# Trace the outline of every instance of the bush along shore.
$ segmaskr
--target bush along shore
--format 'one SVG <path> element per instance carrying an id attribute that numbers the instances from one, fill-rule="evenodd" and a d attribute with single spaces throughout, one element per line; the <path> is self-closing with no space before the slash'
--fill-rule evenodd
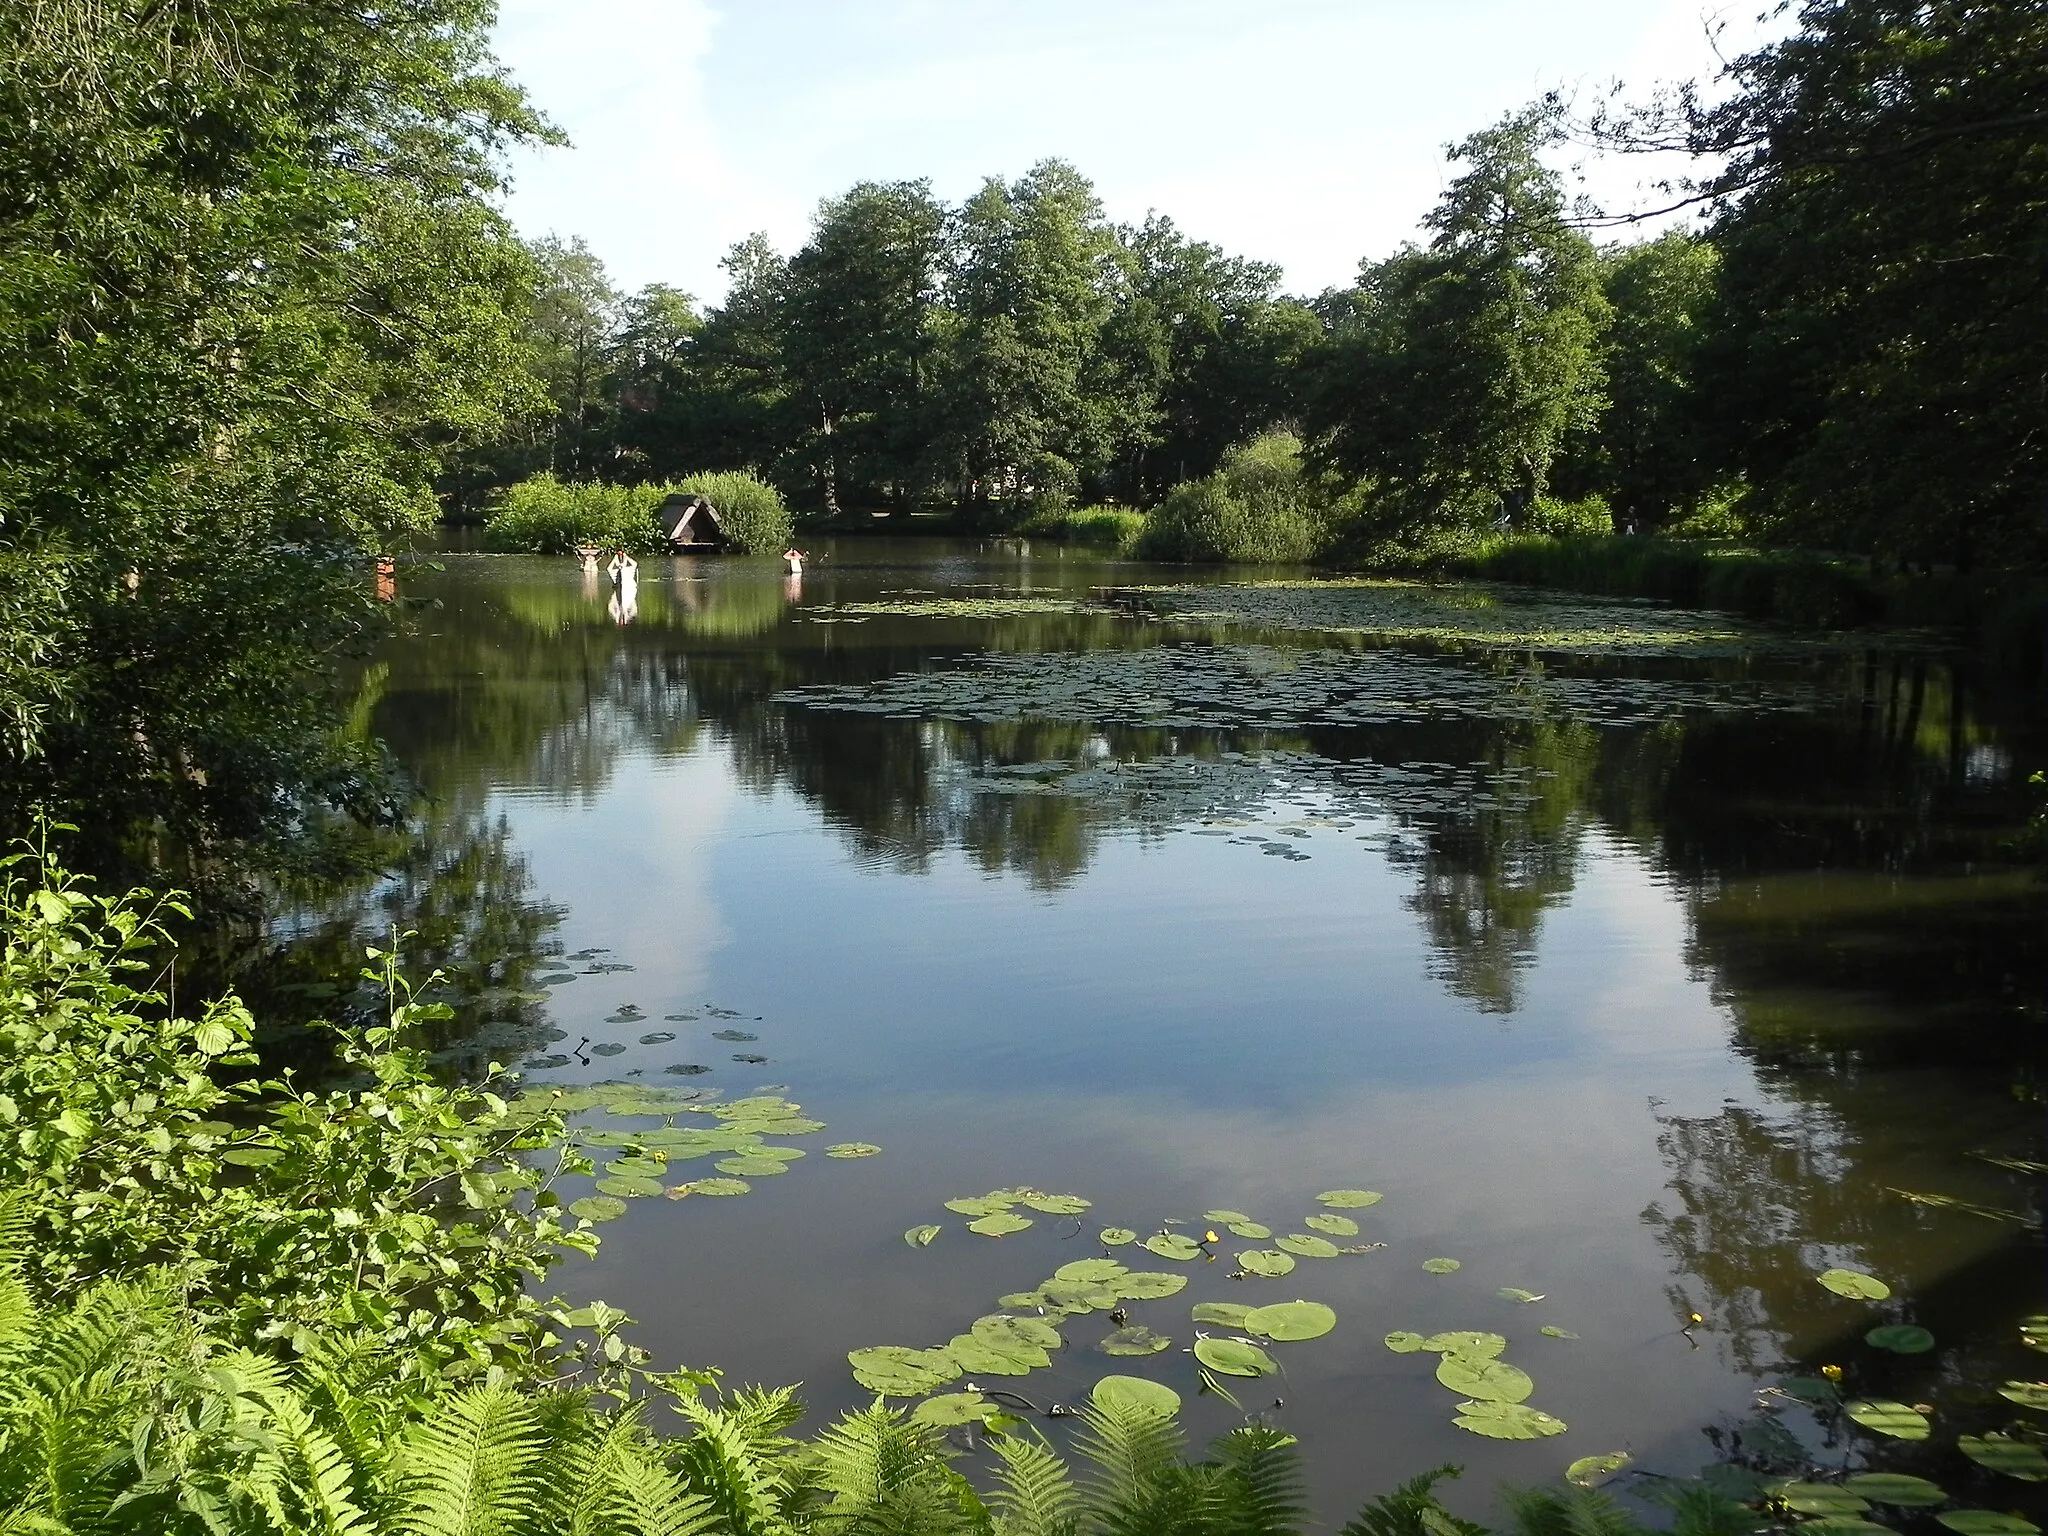
<path id="1" fill-rule="evenodd" d="M 566 482 L 544 472 L 506 488 L 485 512 L 485 545 L 497 551 L 560 554 L 584 545 L 650 554 L 668 548 L 665 531 L 656 525 L 657 510 L 673 495 L 703 496 L 714 507 L 727 542 L 740 553 L 756 553 L 782 549 L 792 536 L 792 519 L 780 492 L 750 474 L 736 470 L 691 475 L 673 482 L 633 485 Z"/>
<path id="2" fill-rule="evenodd" d="M 562 1202 L 561 1180 L 593 1169 L 569 1142 L 555 1096 L 523 1095 L 498 1072 L 472 1085 L 438 1082 L 408 1040 L 440 1008 L 420 1001 L 392 949 L 371 947 L 366 975 L 387 1001 L 382 1023 L 335 1033 L 338 1086 L 263 1076 L 249 1011 L 231 995 L 182 1014 L 155 988 L 178 902 L 139 890 L 103 896 L 34 847 L 9 857 L 0 891 L 0 1113 L 14 1129 L 0 1156 L 0 1529 L 35 1533 L 344 1536 L 792 1536 L 805 1532 L 1057 1536 L 1115 1532 L 1242 1536 L 1303 1531 L 1307 1516 L 1293 1437 L 1252 1415 L 1197 1457 L 1187 1452 L 1170 1390 L 1110 1375 L 1075 1412 L 1070 1451 L 979 1398 L 972 1414 L 892 1408 L 884 1398 L 799 1439 L 800 1404 L 790 1390 L 727 1390 L 714 1370 L 657 1369 L 624 1332 L 631 1320 L 601 1304 L 573 1309 L 534 1293 L 563 1257 L 595 1252 L 598 1236 Z M 1366 1506 L 1344 1530 L 1352 1536 L 1483 1536 L 1436 1500 L 1443 1467 Z M 1635 1536 L 1643 1529 L 1602 1493 L 1560 1490 L 1510 1495 L 1510 1528 L 1527 1536 L 1582 1529 Z M 1742 1507 L 1692 1485 L 1675 1505 L 1682 1536 L 1729 1536 L 1750 1518 Z"/>

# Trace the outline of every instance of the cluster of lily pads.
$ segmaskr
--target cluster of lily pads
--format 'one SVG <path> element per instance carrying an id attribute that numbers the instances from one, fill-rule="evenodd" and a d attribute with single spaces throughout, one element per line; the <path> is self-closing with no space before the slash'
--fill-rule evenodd
<path id="1" fill-rule="evenodd" d="M 1534 666 L 1495 669 L 1396 650 L 1188 644 L 1143 649 L 981 654 L 966 666 L 901 674 L 865 683 L 819 684 L 784 690 L 773 701 L 810 708 L 972 722 L 1036 718 L 1168 728 L 1297 730 L 1325 726 L 1369 726 L 1450 719 L 1527 720 L 1569 715 L 1600 725 L 1644 725 L 1694 711 L 1811 710 L 1819 695 L 1810 685 L 1770 686 L 1748 680 L 1721 683 L 1613 675 L 1571 676 Z"/>
<path id="2" fill-rule="evenodd" d="M 1231 1278 L 1278 1277 L 1294 1272 L 1298 1258 L 1328 1259 L 1376 1250 L 1378 1243 L 1340 1246 L 1330 1238 L 1358 1236 L 1358 1223 L 1341 1212 L 1373 1206 L 1383 1197 L 1373 1190 L 1327 1190 L 1317 1197 L 1324 1209 L 1302 1220 L 1308 1231 L 1280 1235 L 1242 1211 L 1218 1209 L 1205 1212 L 1199 1235 L 1173 1230 L 1170 1222 L 1148 1236 L 1128 1227 L 1100 1228 L 1101 1255 L 1068 1262 L 1033 1289 L 999 1297 L 999 1310 L 976 1320 L 967 1331 L 936 1347 L 880 1346 L 854 1350 L 847 1356 L 857 1382 L 884 1397 L 920 1397 L 967 1377 L 966 1390 L 931 1398 L 913 1413 L 923 1422 L 944 1425 L 993 1421 L 1006 1411 L 972 1383 L 975 1376 L 1020 1376 L 1051 1364 L 1051 1353 L 1068 1342 L 1061 1330 L 1072 1319 L 1103 1313 L 1113 1328 L 1092 1346 L 1110 1357 L 1143 1358 L 1175 1348 L 1175 1336 L 1131 1319 L 1129 1304 L 1162 1300 L 1186 1289 L 1187 1273 L 1131 1268 L 1115 1251 L 1137 1249 L 1172 1263 L 1218 1262 L 1225 1254 L 1221 1227 L 1235 1239 L 1273 1244 L 1235 1252 Z M 1219 1377 L 1257 1378 L 1280 1370 L 1270 1346 L 1318 1339 L 1336 1328 L 1336 1312 L 1321 1302 L 1299 1300 L 1260 1305 L 1203 1301 L 1191 1308 L 1194 1336 L 1186 1348 L 1201 1369 L 1204 1387 L 1229 1396 Z M 1085 1197 L 1020 1187 L 947 1200 L 945 1207 L 966 1220 L 965 1231 L 998 1240 L 1033 1227 L 1042 1215 L 1076 1221 L 1093 1206 Z M 1180 1401 L 1170 1388 L 1138 1378 L 1111 1377 L 1115 1392 L 1165 1394 L 1147 1400 L 1170 1409 Z M 903 1240 L 913 1248 L 929 1248 L 946 1229 L 929 1222 L 906 1230 Z"/>
<path id="3" fill-rule="evenodd" d="M 1442 1356 L 1435 1372 L 1438 1381 L 1461 1398 L 1452 1421 L 1457 1427 L 1490 1438 L 1505 1440 L 1533 1440 L 1565 1433 L 1566 1422 L 1529 1405 L 1526 1400 L 1534 1391 L 1534 1381 L 1524 1370 L 1501 1359 L 1509 1341 L 1501 1334 L 1477 1331 L 1451 1331 L 1428 1336 L 1398 1330 L 1385 1336 L 1386 1348 L 1397 1353 L 1432 1352 Z M 1545 1330 L 1560 1337 L 1564 1330 Z"/>
<path id="4" fill-rule="evenodd" d="M 623 1215 L 630 1199 L 661 1196 L 677 1201 L 691 1196 L 728 1197 L 750 1194 L 755 1179 L 781 1175 L 806 1155 L 805 1150 L 774 1139 L 809 1136 L 827 1129 L 825 1123 L 805 1116 L 800 1105 L 772 1093 L 718 1103 L 712 1094 L 629 1083 L 606 1083 L 579 1087 L 526 1090 L 517 1102 L 535 1108 L 550 1107 L 570 1116 L 600 1112 L 613 1119 L 660 1119 L 662 1124 L 647 1129 L 581 1125 L 571 1128 L 570 1140 L 593 1154 L 612 1153 L 595 1180 L 595 1193 L 570 1202 L 568 1210 L 587 1222 L 603 1222 Z M 845 1160 L 872 1157 L 882 1149 L 867 1142 L 845 1142 L 823 1148 L 826 1158 Z M 670 1183 L 674 1164 L 710 1158 L 717 1176 Z M 703 1123 L 677 1123 L 690 1116 Z"/>

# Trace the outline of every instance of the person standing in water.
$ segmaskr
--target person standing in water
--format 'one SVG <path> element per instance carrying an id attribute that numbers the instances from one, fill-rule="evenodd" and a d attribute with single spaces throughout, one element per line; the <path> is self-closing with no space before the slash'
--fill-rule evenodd
<path id="1" fill-rule="evenodd" d="M 801 576 L 806 553 L 793 547 L 785 548 L 782 557 L 786 573 L 790 575 Z"/>

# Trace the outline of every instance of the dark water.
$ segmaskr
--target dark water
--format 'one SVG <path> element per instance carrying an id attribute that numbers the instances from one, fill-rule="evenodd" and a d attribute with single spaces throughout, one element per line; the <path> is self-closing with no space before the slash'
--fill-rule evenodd
<path id="1" fill-rule="evenodd" d="M 2042 891 L 2005 850 L 2047 746 L 2028 707 L 1937 648 L 1654 643 L 1544 651 L 1418 645 L 1069 607 L 1096 586 L 1185 578 L 1048 551 L 850 540 L 791 587 L 769 562 L 648 563 L 630 617 L 563 562 L 459 556 L 402 580 L 411 620 L 367 678 L 360 722 L 392 743 L 427 793 L 420 837 L 390 880 L 300 916 L 309 948 L 394 917 L 422 931 L 415 958 L 451 967 L 467 997 L 451 1060 L 525 1062 L 529 1083 L 650 1082 L 741 1096 L 774 1084 L 827 1124 L 803 1160 L 742 1198 L 638 1199 L 558 1285 L 626 1307 L 661 1363 L 722 1366 L 730 1381 L 801 1382 L 818 1419 L 863 1399 L 843 1355 L 867 1344 L 937 1345 L 1067 1261 L 1100 1253 L 1094 1233 L 1231 1208 L 1296 1233 L 1321 1190 L 1362 1186 L 1387 1197 L 1355 1215 L 1376 1252 L 1302 1260 L 1288 1277 L 1233 1280 L 1229 1234 L 1214 1265 L 1119 1258 L 1192 1278 L 1181 1296 L 1130 1305 L 1176 1347 L 1136 1362 L 1094 1353 L 1106 1319 L 1074 1318 L 1052 1369 L 1000 1383 L 1040 1402 L 1077 1399 L 1107 1370 L 1155 1376 L 1182 1391 L 1198 1439 L 1238 1418 L 1197 1391 L 1189 1303 L 1320 1299 L 1341 1318 L 1328 1338 L 1276 1347 L 1286 1378 L 1233 1384 L 1302 1438 L 1323 1513 L 1445 1460 L 1469 1467 L 1457 1503 L 1481 1510 L 1497 1484 L 1551 1479 L 1574 1457 L 1627 1448 L 1643 1468 L 1689 1475 L 1753 1417 L 1758 1387 L 1841 1363 L 1850 1390 L 1935 1406 L 1931 1440 L 1902 1446 L 1792 1412 L 1779 1417 L 1828 1461 L 1921 1472 L 1985 1508 L 2025 1507 L 2033 1489 L 1965 1462 L 1954 1436 L 2027 1418 L 1990 1389 L 2048 1372 L 2019 1342 L 2018 1319 L 2045 1310 L 2038 1176 L 1973 1154 L 2041 1160 Z M 1432 1354 L 1389 1353 L 1385 1333 L 1498 1330 L 1566 1435 L 1506 1444 L 1458 1430 Z M 1016 1185 L 1086 1196 L 1093 1209 L 992 1242 L 940 1203 Z M 1891 1302 L 1846 1302 L 1812 1278 L 1840 1263 L 1886 1279 Z M 1936 1349 L 1900 1358 L 1863 1343 L 1866 1328 L 1902 1320 L 1932 1329 Z M 1027 719 L 1010 692 L 958 685 L 986 652 L 1033 683 Z M 820 689 L 938 673 L 938 686 L 859 697 Z M 1527 616 L 1512 599 L 1451 594 L 1492 627 Z M 907 593 L 938 613 L 844 612 Z M 881 1146 L 864 1161 L 821 1156 L 841 1140 Z M 900 1236 L 923 1221 L 946 1226 L 925 1251 Z M 995 618 L 944 607 L 1024 597 Z"/>

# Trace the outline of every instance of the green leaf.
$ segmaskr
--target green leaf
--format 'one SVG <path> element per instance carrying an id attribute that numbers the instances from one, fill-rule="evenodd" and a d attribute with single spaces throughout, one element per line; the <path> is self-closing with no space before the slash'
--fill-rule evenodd
<path id="1" fill-rule="evenodd" d="M 1187 1276 L 1178 1274 L 1159 1272 L 1132 1272 L 1104 1282 L 1118 1298 L 1130 1300 L 1160 1299 L 1177 1293 L 1187 1286 Z"/>
<path id="2" fill-rule="evenodd" d="M 1424 1261 L 1421 1267 L 1427 1272 L 1434 1274 L 1446 1274 L 1455 1272 L 1462 1267 L 1461 1261 L 1443 1257 L 1436 1257 Z"/>
<path id="3" fill-rule="evenodd" d="M 1858 1399 L 1845 1404 L 1845 1411 L 1853 1422 L 1872 1432 L 1905 1440 L 1925 1440 L 1929 1432 L 1929 1424 L 1925 1416 L 1909 1406 L 1892 1400 L 1876 1399 Z"/>
<path id="4" fill-rule="evenodd" d="M 744 1177 L 770 1177 L 788 1173 L 788 1162 L 779 1159 L 756 1156 L 743 1156 L 718 1160 L 713 1166 L 722 1173 Z"/>
<path id="5" fill-rule="evenodd" d="M 982 1197 L 958 1197 L 944 1202 L 945 1208 L 961 1214 L 977 1217 L 987 1216 L 1009 1210 L 1016 1202 L 1005 1195 L 993 1195 Z"/>
<path id="6" fill-rule="evenodd" d="M 849 1351 L 847 1358 L 856 1380 L 865 1388 L 882 1396 L 910 1397 L 922 1395 L 959 1377 L 961 1370 L 946 1351 L 913 1349 L 899 1346 L 881 1346 Z"/>
<path id="7" fill-rule="evenodd" d="M 595 1223 L 612 1220 L 626 1213 L 626 1202 L 608 1195 L 596 1195 L 579 1199 L 570 1203 L 568 1208 L 571 1213 L 584 1220 Z"/>
<path id="8" fill-rule="evenodd" d="M 1857 1493 L 1837 1485 L 1801 1482 L 1786 1482 L 1769 1486 L 1766 1493 L 1786 1508 L 1798 1513 L 1810 1515 L 1858 1515 L 1869 1509 L 1867 1501 Z"/>
<path id="9" fill-rule="evenodd" d="M 1095 1384 L 1090 1395 L 1097 1405 L 1105 1409 L 1122 1408 L 1147 1410 L 1164 1417 L 1178 1413 L 1182 1400 L 1173 1389 L 1155 1381 L 1123 1375 L 1111 1375 L 1103 1378 Z"/>
<path id="10" fill-rule="evenodd" d="M 1242 1328 L 1245 1320 L 1256 1308 L 1236 1303 L 1218 1302 L 1205 1302 L 1194 1305 L 1191 1310 L 1191 1320 L 1198 1324 L 1214 1324 L 1230 1328 Z"/>
<path id="11" fill-rule="evenodd" d="M 1543 1293 L 1534 1293 L 1518 1287 L 1501 1287 L 1496 1294 L 1502 1299 L 1522 1304 L 1532 1304 L 1547 1299 Z"/>
<path id="12" fill-rule="evenodd" d="M 658 1196 L 664 1194 L 664 1186 L 659 1179 L 635 1177 L 607 1177 L 594 1180 L 594 1187 L 604 1195 L 633 1198 L 638 1197 Z"/>
<path id="13" fill-rule="evenodd" d="M 1973 1461 L 1989 1470 L 2027 1482 L 2048 1481 L 2048 1459 L 2039 1447 L 2029 1442 L 1992 1432 L 1980 1437 L 1965 1435 L 1958 1438 L 1958 1448 Z"/>
<path id="14" fill-rule="evenodd" d="M 2000 1395 L 2025 1408 L 2048 1412 L 2048 1382 L 2009 1380 L 1999 1389 Z"/>
<path id="15" fill-rule="evenodd" d="M 1370 1207 L 1380 1202 L 1384 1197 L 1381 1193 L 1367 1190 L 1329 1190 L 1316 1196 L 1318 1203 L 1333 1209 L 1349 1209 Z"/>
<path id="16" fill-rule="evenodd" d="M 1505 1337 L 1495 1333 L 1474 1331 L 1453 1331 L 1432 1335 L 1422 1341 L 1422 1349 L 1442 1353 L 1457 1353 L 1472 1357 L 1490 1359 L 1498 1356 L 1505 1350 L 1507 1343 Z"/>
<path id="17" fill-rule="evenodd" d="M 1340 1249 L 1325 1238 L 1307 1234 L 1290 1234 L 1277 1239 L 1277 1247 L 1302 1257 L 1333 1258 L 1339 1255 Z"/>
<path id="18" fill-rule="evenodd" d="M 999 1342 L 1019 1343 L 1050 1351 L 1061 1346 L 1064 1341 L 1057 1328 L 1041 1319 L 994 1314 L 976 1320 L 969 1329 L 973 1334 Z"/>
<path id="19" fill-rule="evenodd" d="M 1392 1352 L 1405 1354 L 1424 1351 L 1427 1346 L 1424 1336 L 1410 1331 L 1395 1331 L 1386 1335 L 1384 1341 L 1387 1348 Z"/>
<path id="20" fill-rule="evenodd" d="M 1189 1261 L 1201 1256 L 1203 1249 L 1193 1240 L 1180 1233 L 1161 1233 L 1145 1239 L 1142 1246 L 1160 1257 L 1178 1261 Z"/>
<path id="21" fill-rule="evenodd" d="M 936 1225 L 925 1224 L 911 1227 L 904 1232 L 903 1237 L 905 1243 L 915 1248 L 929 1247 L 941 1233 L 942 1228 Z"/>
<path id="22" fill-rule="evenodd" d="M 1098 1235 L 1101 1242 L 1106 1246 L 1123 1246 L 1133 1243 L 1137 1237 L 1136 1232 L 1130 1229 L 1112 1227 L 1103 1229 Z"/>
<path id="23" fill-rule="evenodd" d="M 2018 1515 L 1981 1510 L 1965 1509 L 1946 1512 L 1934 1516 L 1939 1523 L 1962 1536 L 2038 1536 L 2039 1527 Z"/>
<path id="24" fill-rule="evenodd" d="M 1301 1301 L 1259 1307 L 1248 1314 L 1242 1325 L 1247 1333 L 1280 1341 L 1303 1341 L 1324 1336 L 1334 1329 L 1337 1319 L 1333 1309 L 1321 1303 Z"/>
<path id="25" fill-rule="evenodd" d="M 953 1428 L 970 1423 L 985 1423 L 989 1417 L 1001 1412 L 999 1405 L 990 1402 L 978 1392 L 963 1392 L 932 1397 L 919 1404 L 911 1414 L 911 1422 L 939 1429 Z"/>
<path id="26" fill-rule="evenodd" d="M 1292 1272 L 1298 1262 L 1289 1254 L 1274 1250 L 1251 1250 L 1238 1254 L 1238 1264 L 1247 1273 L 1268 1277 L 1278 1277 Z"/>
<path id="27" fill-rule="evenodd" d="M 2019 1327 L 2020 1340 L 2023 1346 L 2037 1352 L 2048 1353 L 2048 1315 L 2034 1315 L 2021 1320 Z"/>
<path id="28" fill-rule="evenodd" d="M 1226 1222 L 1226 1229 L 1239 1238 L 1261 1241 L 1269 1239 L 1273 1236 L 1271 1228 L 1255 1221 Z"/>
<path id="29" fill-rule="evenodd" d="M 1304 1225 L 1318 1232 L 1335 1236 L 1356 1236 L 1360 1230 L 1358 1223 L 1350 1218 L 1332 1213 L 1322 1213 L 1305 1218 Z"/>
<path id="30" fill-rule="evenodd" d="M 1843 1268 L 1833 1268 L 1825 1271 L 1816 1277 L 1817 1283 L 1837 1294 L 1850 1299 L 1867 1300 L 1885 1300 L 1891 1295 L 1891 1289 L 1886 1283 L 1862 1272 Z"/>
<path id="31" fill-rule="evenodd" d="M 223 1152 L 220 1157 L 223 1162 L 240 1166 L 261 1167 L 276 1163 L 284 1156 L 283 1152 L 275 1148 L 253 1147 L 236 1147 Z"/>
<path id="32" fill-rule="evenodd" d="M 1114 1356 L 1147 1356 L 1163 1352 L 1172 1346 L 1171 1337 L 1160 1334 L 1148 1327 L 1132 1325 L 1120 1329 L 1108 1336 L 1097 1346 L 1103 1353 Z"/>
<path id="33" fill-rule="evenodd" d="M 1895 1473 L 1864 1473 L 1847 1479 L 1844 1486 L 1864 1498 L 1875 1502 L 1910 1508 L 1933 1507 L 1946 1501 L 1947 1495 L 1937 1484 L 1920 1477 Z"/>
<path id="34" fill-rule="evenodd" d="M 1578 1487 L 1591 1488 L 1598 1486 L 1631 1462 L 1631 1454 L 1624 1451 L 1583 1457 L 1571 1462 L 1565 1473 L 1566 1481 Z"/>
<path id="35" fill-rule="evenodd" d="M 945 1352 L 964 1373 L 971 1375 L 995 1375 L 1020 1376 L 1050 1364 L 1049 1352 L 1042 1347 L 1016 1337 L 1001 1337 L 971 1332 L 953 1337 L 945 1348 Z"/>
<path id="36" fill-rule="evenodd" d="M 1473 1400 L 1460 1403 L 1453 1421 L 1456 1427 L 1490 1438 L 1505 1440 L 1534 1440 L 1564 1433 L 1568 1427 L 1563 1421 L 1523 1403 L 1512 1403 L 1489 1400 Z"/>
<path id="37" fill-rule="evenodd" d="M 1571 1331 L 1555 1325 L 1544 1325 L 1540 1331 L 1543 1336 L 1555 1339 L 1568 1340 L 1579 1339 L 1579 1335 Z"/>
<path id="38" fill-rule="evenodd" d="M 1090 1208 L 1093 1202 L 1075 1195 L 1051 1195 L 1031 1193 L 1022 1196 L 1019 1203 L 1044 1213 L 1068 1215 L 1078 1214 Z"/>
<path id="39" fill-rule="evenodd" d="M 1256 1346 L 1234 1339 L 1205 1337 L 1197 1340 L 1194 1349 L 1195 1357 L 1204 1365 L 1223 1374 L 1244 1377 L 1254 1377 L 1274 1373 L 1279 1368 L 1270 1356 Z"/>
<path id="40" fill-rule="evenodd" d="M 1934 1334 L 1922 1327 L 1904 1324 L 1891 1324 L 1870 1329 L 1865 1336 L 1866 1342 L 1875 1347 L 1902 1354 L 1923 1353 L 1933 1348 L 1936 1342 Z"/>
<path id="41" fill-rule="evenodd" d="M 1022 1217 L 1006 1210 L 986 1216 L 968 1224 L 968 1230 L 987 1237 L 997 1238 L 1029 1228 L 1034 1224 L 1032 1218 Z"/>
<path id="42" fill-rule="evenodd" d="M 1065 1312 L 1108 1311 L 1117 1305 L 1119 1298 L 1107 1284 L 1092 1282 L 1072 1282 L 1050 1281 L 1039 1292 L 1046 1305 Z"/>
<path id="43" fill-rule="evenodd" d="M 1114 1259 L 1102 1258 L 1090 1258 L 1071 1262 L 1062 1266 L 1054 1272 L 1053 1279 L 1063 1281 L 1109 1282 L 1129 1272 L 1126 1266 Z"/>
<path id="44" fill-rule="evenodd" d="M 882 1149 L 877 1145 L 861 1142 L 847 1142 L 830 1146 L 825 1149 L 825 1155 L 830 1158 L 846 1160 L 864 1158 L 878 1155 Z"/>
<path id="45" fill-rule="evenodd" d="M 1487 1401 L 1517 1403 L 1525 1401 L 1533 1392 L 1533 1380 L 1524 1372 L 1507 1362 L 1483 1356 L 1451 1353 L 1441 1359 L 1435 1374 L 1440 1383 L 1462 1396 Z"/>
<path id="46" fill-rule="evenodd" d="M 716 1197 L 733 1197 L 750 1193 L 751 1187 L 746 1181 L 735 1178 L 708 1178 L 677 1186 L 698 1195 Z"/>
<path id="47" fill-rule="evenodd" d="M 1236 1222 L 1243 1222 L 1252 1220 L 1247 1214 L 1232 1210 L 1219 1210 L 1206 1211 L 1202 1218 L 1205 1222 L 1228 1224 Z"/>

